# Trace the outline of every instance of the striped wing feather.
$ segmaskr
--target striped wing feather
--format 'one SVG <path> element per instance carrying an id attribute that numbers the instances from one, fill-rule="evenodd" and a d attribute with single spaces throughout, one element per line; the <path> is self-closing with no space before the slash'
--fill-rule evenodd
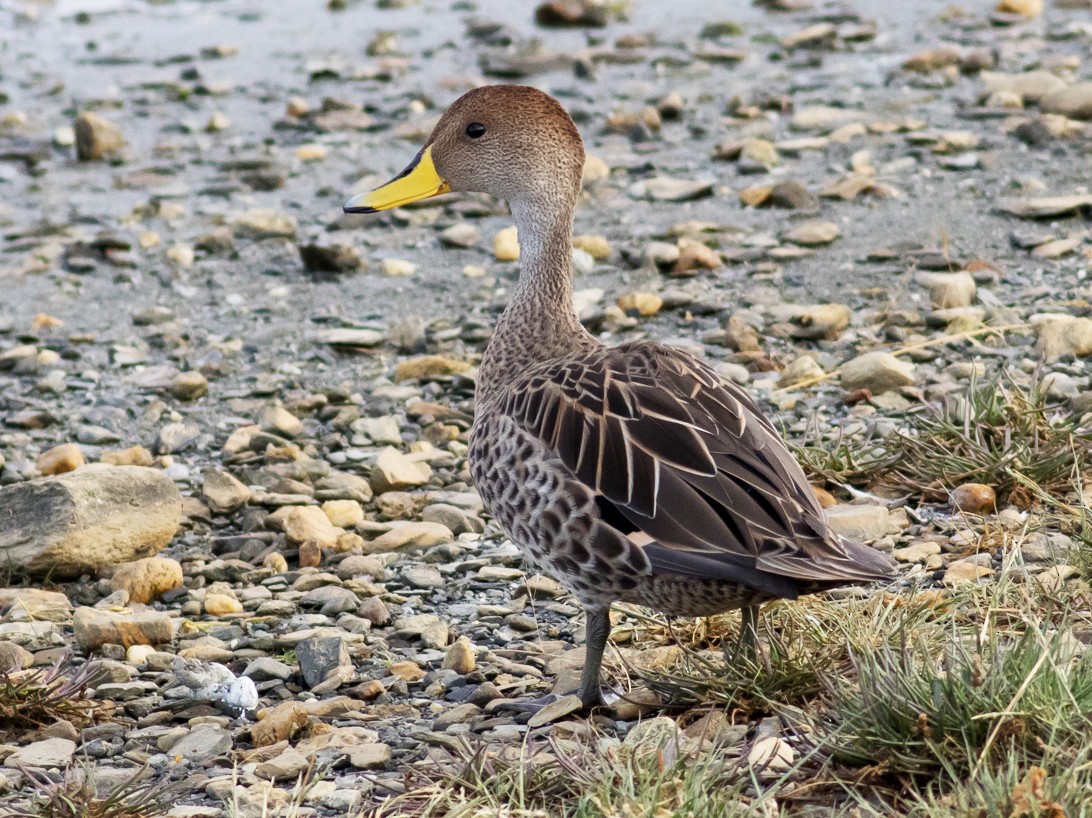
<path id="1" fill-rule="evenodd" d="M 501 410 L 550 448 L 578 480 L 596 492 L 603 519 L 642 545 L 654 571 L 734 581 L 777 596 L 792 597 L 801 589 L 889 578 L 890 562 L 880 553 L 832 534 L 802 471 L 769 422 L 745 392 L 720 378 L 713 370 L 680 351 L 646 342 L 597 349 L 575 359 L 549 363 L 531 371 L 507 390 Z"/>

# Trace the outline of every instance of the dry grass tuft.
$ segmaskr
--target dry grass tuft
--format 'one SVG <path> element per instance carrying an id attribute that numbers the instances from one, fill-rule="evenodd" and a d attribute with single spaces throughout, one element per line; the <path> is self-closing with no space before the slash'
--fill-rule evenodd
<path id="1" fill-rule="evenodd" d="M 74 668 L 69 661 L 62 661 L 50 668 L 0 673 L 0 727 L 17 730 L 34 729 L 52 724 L 61 719 L 67 720 L 77 726 L 92 722 L 97 703 L 87 698 L 87 689 L 97 684 L 99 673 L 90 662 Z"/>
<path id="2" fill-rule="evenodd" d="M 14 810 L 0 813 L 3 818 L 162 818 L 174 804 L 182 789 L 182 783 L 155 777 L 147 767 L 138 768 L 132 775 L 105 792 L 101 792 L 94 780 L 93 770 L 88 766 L 68 766 L 59 781 L 53 781 L 43 773 L 30 770 L 22 770 L 34 790 L 29 810 L 25 812 Z"/>

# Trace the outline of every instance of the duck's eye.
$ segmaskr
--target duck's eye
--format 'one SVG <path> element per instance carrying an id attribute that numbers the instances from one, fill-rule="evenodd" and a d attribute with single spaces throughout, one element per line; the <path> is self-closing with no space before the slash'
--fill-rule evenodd
<path id="1" fill-rule="evenodd" d="M 475 139 L 480 137 L 485 134 L 486 129 L 484 125 L 475 122 L 469 124 L 466 129 L 466 134 L 470 137 Z"/>

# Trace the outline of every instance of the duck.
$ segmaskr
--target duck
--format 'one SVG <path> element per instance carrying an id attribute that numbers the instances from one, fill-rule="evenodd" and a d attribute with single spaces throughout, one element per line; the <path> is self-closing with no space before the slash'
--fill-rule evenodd
<path id="1" fill-rule="evenodd" d="M 581 324 L 573 305 L 572 231 L 585 161 L 584 144 L 572 118 L 555 98 L 530 86 L 489 84 L 466 92 L 448 108 L 410 164 L 391 181 L 346 201 L 345 213 L 374 213 L 450 192 L 480 192 L 507 201 L 517 229 L 520 249 L 518 281 L 481 358 L 475 388 L 475 412 L 467 451 L 471 476 L 487 511 L 535 569 L 554 577 L 582 604 L 586 616 L 585 661 L 576 693 L 584 709 L 602 706 L 601 667 L 611 628 L 610 609 L 615 602 L 634 603 L 674 616 L 702 617 L 740 609 L 742 643 L 754 649 L 759 605 L 849 585 L 889 582 L 896 573 L 888 555 L 833 532 L 805 475 L 768 418 L 746 391 L 685 351 L 645 339 L 606 346 Z M 557 700 L 553 694 L 528 701 L 529 711 Z"/>

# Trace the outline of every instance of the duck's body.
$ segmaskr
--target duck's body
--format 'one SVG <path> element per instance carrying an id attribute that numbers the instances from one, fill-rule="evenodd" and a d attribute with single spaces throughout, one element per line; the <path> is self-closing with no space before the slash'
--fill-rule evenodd
<path id="1" fill-rule="evenodd" d="M 599 701 L 599 667 L 609 628 L 608 609 L 615 600 L 638 603 L 675 615 L 702 616 L 838 586 L 887 579 L 893 574 L 889 558 L 832 533 L 802 472 L 767 419 L 746 393 L 685 352 L 643 340 L 607 348 L 582 327 L 572 307 L 571 222 L 583 163 L 583 147 L 571 120 L 554 100 L 529 87 L 497 86 L 468 92 L 442 117 L 431 140 L 407 173 L 347 209 L 368 210 L 406 201 L 405 178 L 413 179 L 417 198 L 452 189 L 481 190 L 508 198 L 518 227 L 521 246 L 521 280 L 490 342 L 480 368 L 469 454 L 471 471 L 486 508 L 536 567 L 557 577 L 585 607 L 588 615 L 588 657 L 579 694 L 588 706 Z M 506 175 L 499 166 L 510 153 L 514 170 Z M 477 169 L 463 164 L 464 154 L 478 157 Z M 490 146 L 479 141 L 482 135 L 499 132 Z"/>

